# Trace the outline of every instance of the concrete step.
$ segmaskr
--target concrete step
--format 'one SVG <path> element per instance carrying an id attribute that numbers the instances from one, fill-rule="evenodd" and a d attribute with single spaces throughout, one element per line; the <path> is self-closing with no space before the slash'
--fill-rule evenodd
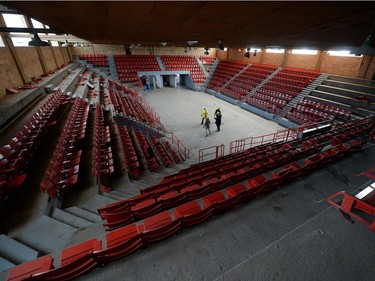
<path id="1" fill-rule="evenodd" d="M 64 209 L 64 211 L 65 211 L 76 216 L 91 222 L 93 223 L 100 222 L 102 221 L 101 217 L 97 214 L 87 210 L 74 206 Z"/>
<path id="2" fill-rule="evenodd" d="M 129 196 L 134 196 L 129 194 L 130 193 L 126 193 L 120 190 L 112 190 L 110 193 L 117 196 L 122 197 L 124 199 L 129 198 Z"/>
<path id="3" fill-rule="evenodd" d="M 86 227 L 92 224 L 92 222 L 86 220 L 76 216 L 63 210 L 56 208 L 55 208 L 52 213 L 51 217 L 57 220 L 69 225 L 78 229 Z"/>
<path id="4" fill-rule="evenodd" d="M 98 208 L 105 206 L 112 203 L 117 202 L 117 200 L 101 195 L 98 194 L 91 198 L 83 204 L 78 207 L 82 207 L 81 208 L 96 214 Z"/>
<path id="5" fill-rule="evenodd" d="M 39 253 L 35 250 L 11 238 L 6 235 L 0 235 L 0 256 L 7 260 L 8 262 L 16 264 L 20 264 L 34 259 L 37 258 Z"/>
<path id="6" fill-rule="evenodd" d="M 111 191 L 112 192 L 107 193 L 103 193 L 103 197 L 104 196 L 114 199 L 118 201 L 120 201 L 126 199 L 122 196 L 115 194 Z"/>
<path id="7" fill-rule="evenodd" d="M 71 226 L 47 216 L 41 216 L 27 222 L 13 231 L 8 236 L 22 243 L 31 247 L 37 251 L 41 254 L 45 254 L 55 252 L 64 248 L 70 237 L 78 230 Z"/>
<path id="8" fill-rule="evenodd" d="M 0 272 L 5 271 L 15 266 L 17 264 L 15 264 L 0 256 Z M 0 275 L 0 280 L 2 280 L 1 277 Z"/>

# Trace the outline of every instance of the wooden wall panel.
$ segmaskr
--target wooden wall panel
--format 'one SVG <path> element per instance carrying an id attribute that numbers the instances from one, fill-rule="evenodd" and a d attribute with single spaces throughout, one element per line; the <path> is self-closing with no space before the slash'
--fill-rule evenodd
<path id="1" fill-rule="evenodd" d="M 64 60 L 63 55 L 61 49 L 63 48 L 57 47 L 52 47 L 53 52 L 55 56 L 58 66 L 60 66 L 64 64 Z"/>
<path id="2" fill-rule="evenodd" d="M 16 50 L 20 61 L 29 82 L 30 81 L 32 77 L 38 77 L 43 73 L 43 69 L 36 49 L 33 47 L 17 47 Z"/>
<path id="3" fill-rule="evenodd" d="M 45 63 L 48 70 L 52 70 L 56 68 L 57 66 L 54 59 L 51 48 L 49 47 L 41 47 L 41 51 L 44 58 Z"/>
<path id="4" fill-rule="evenodd" d="M 5 89 L 9 87 L 17 87 L 23 84 L 16 65 L 10 52 L 7 48 L 1 47 L 0 50 L 0 66 L 1 64 L 0 71 L 0 97 L 5 95 L 6 94 L 6 90 Z"/>

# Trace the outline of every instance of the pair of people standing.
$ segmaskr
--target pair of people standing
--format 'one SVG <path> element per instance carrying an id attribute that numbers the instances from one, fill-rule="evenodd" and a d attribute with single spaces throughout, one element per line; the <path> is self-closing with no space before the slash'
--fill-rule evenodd
<path id="1" fill-rule="evenodd" d="M 208 111 L 206 107 L 203 107 L 203 109 L 201 115 L 202 119 L 201 124 L 206 130 L 206 137 L 209 135 L 211 135 L 210 126 L 210 120 L 208 116 Z M 215 111 L 214 115 L 215 123 L 217 127 L 217 131 L 220 131 L 221 120 L 222 116 L 220 108 L 217 108 Z"/>

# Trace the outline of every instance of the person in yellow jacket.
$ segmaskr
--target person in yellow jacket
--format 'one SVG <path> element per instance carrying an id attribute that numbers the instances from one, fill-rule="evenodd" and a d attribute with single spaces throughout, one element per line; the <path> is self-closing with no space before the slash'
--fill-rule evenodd
<path id="1" fill-rule="evenodd" d="M 201 121 L 201 125 L 203 125 L 205 119 L 208 118 L 208 111 L 205 106 L 204 108 L 203 106 L 203 109 L 201 113 L 202 120 Z"/>

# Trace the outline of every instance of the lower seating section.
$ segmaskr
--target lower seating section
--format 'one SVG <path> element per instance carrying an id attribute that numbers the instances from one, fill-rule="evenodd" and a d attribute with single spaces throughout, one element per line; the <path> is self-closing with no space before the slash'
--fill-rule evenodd
<path id="1" fill-rule="evenodd" d="M 305 139 L 254 147 L 246 151 L 203 163 L 194 165 L 174 175 L 165 177 L 161 184 L 147 188 L 140 195 L 102 207 L 97 211 L 102 217 L 111 222 L 109 229 L 114 230 L 107 233 L 102 240 L 92 239 L 65 249 L 61 253 L 59 267 L 53 268 L 53 258 L 48 255 L 14 267 L 9 271 L 8 280 L 68 280 L 76 278 L 98 267 L 104 266 L 114 261 L 127 256 L 138 250 L 174 235 L 186 228 L 192 227 L 212 217 L 227 211 L 258 196 L 262 193 L 271 191 L 299 177 L 310 173 L 357 150 L 370 139 L 369 134 L 374 131 L 375 117 L 334 125 L 331 130 Z M 373 186 L 371 190 L 358 194 L 357 198 L 371 205 L 373 201 Z M 356 202 L 358 208 L 364 207 Z M 321 150 L 329 145 L 329 149 Z M 211 174 L 206 178 L 201 176 Z"/>
<path id="2" fill-rule="evenodd" d="M 161 71 L 160 67 L 154 55 L 128 55 L 116 54 L 113 56 L 115 61 L 117 73 L 120 81 L 124 83 L 129 83 L 140 82 L 136 72 L 143 71 Z"/>
<path id="3" fill-rule="evenodd" d="M 224 189 L 224 188 L 246 182 L 251 189 L 245 193 L 247 198 L 251 198 L 260 193 L 269 191 L 294 178 L 311 172 L 325 164 L 338 159 L 357 149 L 368 140 L 367 134 L 372 130 L 375 123 L 375 117 L 334 127 L 331 131 L 303 140 L 299 139 L 283 143 L 275 143 L 260 147 L 255 147 L 243 152 L 206 162 L 194 165 L 175 174 L 164 178 L 160 183 L 143 189 L 141 195 L 106 206 L 98 210 L 103 219 L 108 220 L 105 224 L 108 230 L 125 225 L 133 221 L 166 209 L 176 207 L 184 202 L 197 199 Z M 332 141 L 332 149 L 320 150 L 325 146 Z M 363 139 L 359 141 L 352 140 L 359 137 Z M 227 201 L 221 208 L 227 208 Z M 266 176 L 267 172 L 271 176 Z M 218 196 L 223 200 L 222 196 Z M 229 204 L 237 204 L 233 202 Z"/>
<path id="4" fill-rule="evenodd" d="M 234 76 L 240 72 L 243 68 L 247 66 L 247 64 L 242 62 L 228 61 L 224 61 L 220 60 L 216 68 L 214 73 L 213 73 L 210 81 L 207 86 L 208 89 L 211 89 L 215 91 L 220 91 L 220 90 L 224 85 L 226 83 Z"/>
<path id="5" fill-rule="evenodd" d="M 161 58 L 165 67 L 167 71 L 182 70 L 187 70 L 189 71 L 194 83 L 201 83 L 205 80 L 205 76 L 197 60 L 194 56 L 186 55 L 162 55 Z"/>
<path id="6" fill-rule="evenodd" d="M 142 165 L 140 164 L 142 163 L 138 156 L 131 136 L 127 127 L 123 126 L 117 124 L 118 135 L 119 135 L 122 152 L 122 158 L 124 161 L 127 170 L 131 179 L 138 179 L 141 175 L 142 174 L 144 169 Z"/>
<path id="7" fill-rule="evenodd" d="M 299 124 L 305 124 L 318 122 L 328 120 L 332 120 L 336 119 L 341 120 L 349 120 L 351 116 L 351 112 L 348 110 L 342 109 L 324 104 L 312 101 L 306 99 L 302 99 L 297 105 L 293 106 L 290 112 L 288 113 L 287 118 Z"/>
<path id="8" fill-rule="evenodd" d="M 45 173 L 45 176 L 40 185 L 40 190 L 48 194 L 50 198 L 57 198 L 61 200 L 66 192 L 68 192 L 71 188 L 77 184 L 82 151 L 80 147 L 85 137 L 89 106 L 83 99 L 77 98 L 74 102 L 74 104 L 55 150 L 53 156 Z"/>
<path id="9" fill-rule="evenodd" d="M 348 193 L 344 191 L 341 191 L 334 194 L 327 198 L 327 202 L 331 205 L 339 210 L 345 219 L 352 223 L 354 222 L 353 217 L 375 232 L 375 183 L 371 184 L 358 193 L 354 195 Z"/>
<path id="10" fill-rule="evenodd" d="M 206 55 L 202 55 L 200 56 L 199 57 L 199 58 L 207 71 L 208 72 L 212 71 L 211 70 L 212 65 L 216 58 L 213 56 Z"/>
<path id="11" fill-rule="evenodd" d="M 136 140 L 143 156 L 143 158 L 147 163 L 148 169 L 151 171 L 156 171 L 160 166 L 159 162 L 156 157 L 153 148 L 147 140 L 145 134 L 139 131 L 136 131 L 132 128 L 133 134 L 136 138 Z"/>
<path id="12" fill-rule="evenodd" d="M 85 60 L 89 63 L 93 64 L 95 66 L 108 66 L 109 64 L 107 55 L 103 54 L 80 54 L 79 57 L 80 59 Z"/>
<path id="13" fill-rule="evenodd" d="M 37 157 L 37 151 L 40 147 L 41 142 L 44 138 L 48 128 L 56 123 L 62 110 L 68 101 L 68 96 L 58 90 L 45 101 L 44 103 L 15 134 L 15 136 L 10 139 L 7 144 L 0 148 L 0 210 L 7 196 L 13 193 L 14 190 L 22 184 L 26 176 L 28 165 L 31 163 L 32 159 Z"/>
<path id="14" fill-rule="evenodd" d="M 104 116 L 103 108 L 96 102 L 95 109 L 94 127 L 93 150 L 93 173 L 98 180 L 99 186 L 106 183 L 105 182 L 114 172 L 113 153 L 112 155 L 111 141 L 110 128 L 106 124 Z"/>

